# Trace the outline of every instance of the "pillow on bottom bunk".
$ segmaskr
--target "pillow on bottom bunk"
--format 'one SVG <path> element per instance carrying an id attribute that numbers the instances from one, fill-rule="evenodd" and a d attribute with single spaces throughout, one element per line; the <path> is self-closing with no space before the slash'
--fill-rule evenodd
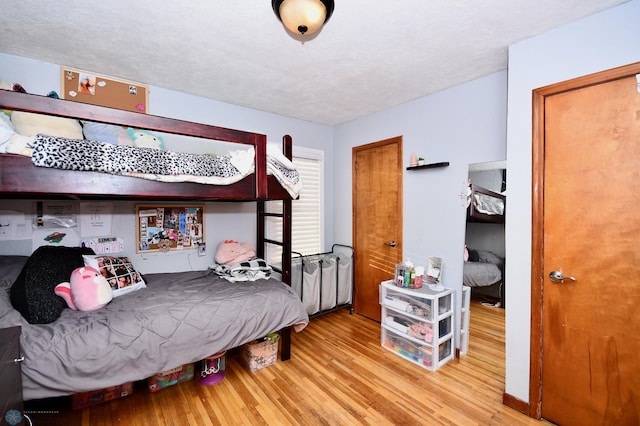
<path id="1" fill-rule="evenodd" d="M 231 282 L 255 281 L 259 279 L 268 279 L 271 277 L 272 269 L 263 258 L 256 258 L 258 257 L 231 265 L 223 264 L 216 264 L 211 267 L 217 275 Z"/>
<path id="2" fill-rule="evenodd" d="M 35 250 L 26 263 L 10 290 L 11 304 L 15 307 L 30 324 L 47 324 L 56 320 L 67 305 L 63 298 L 56 295 L 54 291 L 55 286 L 63 282 L 68 282 L 74 269 L 84 266 L 82 254 L 94 254 L 90 248 L 54 246 L 42 246 Z"/>
<path id="3" fill-rule="evenodd" d="M 128 257 L 120 257 L 104 255 L 84 255 L 84 266 L 90 266 L 96 269 L 104 276 L 111 287 L 114 298 L 147 287 L 140 273 L 136 271 Z"/>
<path id="4" fill-rule="evenodd" d="M 478 250 L 468 249 L 468 258 L 465 258 L 465 261 L 476 262 L 491 263 L 497 265 L 503 265 L 503 259 L 499 256 L 491 251 L 483 250 Z M 464 250 L 467 250 L 466 246 Z"/>

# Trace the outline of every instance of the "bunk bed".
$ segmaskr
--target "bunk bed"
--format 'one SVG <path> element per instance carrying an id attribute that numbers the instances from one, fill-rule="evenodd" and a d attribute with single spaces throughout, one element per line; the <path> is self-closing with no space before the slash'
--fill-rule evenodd
<path id="1" fill-rule="evenodd" d="M 506 208 L 506 196 L 469 182 L 467 193 L 467 222 L 496 223 L 504 223 Z"/>
<path id="2" fill-rule="evenodd" d="M 21 336 L 23 391 L 25 400 L 46 398 L 105 388 L 148 377 L 241 345 L 279 330 L 281 360 L 290 359 L 290 329 L 301 331 L 308 322 L 308 316 L 299 298 L 291 288 L 291 201 L 296 195 L 269 170 L 269 158 L 266 136 L 259 134 L 39 96 L 0 90 L 0 110 L 18 111 L 133 128 L 173 135 L 179 135 L 246 146 L 253 157 L 253 168 L 247 175 L 228 185 L 214 185 L 188 181 L 171 183 L 128 175 L 100 171 L 68 170 L 34 165 L 34 156 L 0 153 L 0 199 L 49 199 L 171 201 L 189 200 L 210 201 L 252 201 L 257 203 L 256 256 L 264 259 L 265 245 L 274 244 L 282 247 L 281 268 L 276 270 L 282 278 L 232 284 L 215 276 L 213 271 L 193 271 L 143 275 L 147 288 L 114 299 L 102 309 L 87 312 L 63 309 L 57 319 L 46 323 L 30 322 L 13 305 L 11 288 L 35 262 L 32 256 L 0 256 L 0 328 L 21 326 Z M 265 219 L 275 215 L 283 220 L 283 240 L 274 242 L 265 235 Z M 280 200 L 284 206 L 280 214 L 267 213 L 265 207 L 266 200 Z M 283 137 L 283 156 L 291 158 L 291 138 Z M 99 145 L 100 141 L 86 141 L 88 145 Z M 40 137 L 46 144 L 49 138 Z"/>
<path id="3" fill-rule="evenodd" d="M 499 286 L 498 293 L 501 299 L 493 306 L 504 307 L 504 275 L 505 259 L 488 250 L 476 250 L 465 247 L 465 256 L 463 270 L 463 285 L 473 288 L 492 287 Z M 467 193 L 467 222 L 473 223 L 504 224 L 506 208 L 506 196 L 502 194 L 469 182 Z"/>

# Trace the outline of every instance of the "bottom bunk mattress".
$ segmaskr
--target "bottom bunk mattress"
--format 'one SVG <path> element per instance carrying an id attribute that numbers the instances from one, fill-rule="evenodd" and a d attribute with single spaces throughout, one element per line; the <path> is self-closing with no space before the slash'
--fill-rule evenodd
<path id="1" fill-rule="evenodd" d="M 502 269 L 497 265 L 492 263 L 482 262 L 475 262 L 465 261 L 463 268 L 463 284 L 470 287 L 480 287 L 489 286 L 501 282 L 502 278 Z"/>
<path id="2" fill-rule="evenodd" d="M 25 358 L 22 364 L 23 398 L 27 400 L 66 395 L 118 385 L 129 381 L 140 380 L 182 365 L 200 360 L 224 350 L 230 349 L 289 326 L 300 332 L 308 322 L 308 315 L 298 297 L 288 285 L 273 279 L 234 283 L 220 278 L 211 270 L 156 274 L 144 274 L 146 288 L 115 298 L 105 307 L 96 311 L 86 312 L 65 309 L 57 320 L 48 324 L 30 324 L 11 306 L 9 289 L 29 257 L 23 256 L 1 256 L 0 261 L 0 328 L 21 325 L 21 351 Z"/>
<path id="3" fill-rule="evenodd" d="M 482 287 L 497 284 L 503 280 L 504 259 L 491 251 L 483 250 L 473 250 L 465 246 L 465 259 L 463 269 L 463 284 L 470 287 Z"/>

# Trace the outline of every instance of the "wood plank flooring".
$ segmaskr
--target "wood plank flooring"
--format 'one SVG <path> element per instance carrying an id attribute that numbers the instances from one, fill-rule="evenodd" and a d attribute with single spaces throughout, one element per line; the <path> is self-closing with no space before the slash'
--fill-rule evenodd
<path id="1" fill-rule="evenodd" d="M 68 398 L 28 404 L 25 409 L 35 425 L 68 426 L 148 425 L 153 426 L 184 425 L 388 425 L 524 425 L 543 424 L 503 405 L 501 401 L 504 388 L 504 310 L 486 307 L 472 301 L 469 352 L 432 373 L 398 357 L 380 346 L 380 324 L 358 315 L 351 315 L 345 310 L 315 318 L 303 332 L 292 336 L 292 359 L 252 373 L 242 365 L 233 353 L 227 358 L 226 378 L 215 386 L 203 387 L 195 379 L 154 393 L 148 392 L 140 382 L 131 396 L 74 412 L 68 408 Z"/>

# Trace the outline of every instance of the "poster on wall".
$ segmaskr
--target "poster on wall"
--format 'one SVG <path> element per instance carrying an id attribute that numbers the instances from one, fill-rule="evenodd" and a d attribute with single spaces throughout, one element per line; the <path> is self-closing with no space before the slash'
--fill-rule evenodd
<path id="1" fill-rule="evenodd" d="M 204 231 L 204 205 L 136 205 L 137 233 L 137 253 L 158 252 L 167 252 L 173 250 L 196 249 L 205 241 Z"/>
<path id="2" fill-rule="evenodd" d="M 111 235 L 111 225 L 112 227 L 114 205 L 110 202 L 82 202 L 80 205 L 80 223 L 81 235 L 85 237 L 96 236 L 106 236 Z"/>
<path id="3" fill-rule="evenodd" d="M 78 231 L 78 228 L 54 228 L 38 227 L 33 230 L 32 239 L 32 251 L 33 251 L 42 246 L 54 246 L 77 247 L 81 245 L 81 238 Z"/>

